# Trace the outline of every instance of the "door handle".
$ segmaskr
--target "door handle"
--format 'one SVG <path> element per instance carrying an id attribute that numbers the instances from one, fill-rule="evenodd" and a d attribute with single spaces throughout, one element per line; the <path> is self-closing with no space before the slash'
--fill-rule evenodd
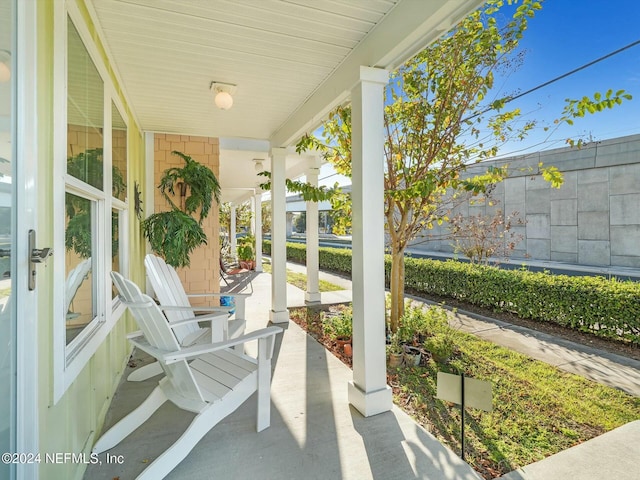
<path id="1" fill-rule="evenodd" d="M 35 230 L 31 229 L 28 234 L 29 248 L 28 247 L 29 257 L 29 268 L 30 272 L 28 285 L 29 291 L 35 290 L 37 273 L 36 268 L 37 264 L 45 263 L 48 258 L 53 254 L 53 249 L 47 248 L 40 249 L 36 248 L 36 234 Z"/>
<path id="2" fill-rule="evenodd" d="M 49 248 L 42 249 L 31 249 L 31 262 L 36 264 L 41 263 L 45 263 L 49 256 L 53 255 L 53 249 Z"/>

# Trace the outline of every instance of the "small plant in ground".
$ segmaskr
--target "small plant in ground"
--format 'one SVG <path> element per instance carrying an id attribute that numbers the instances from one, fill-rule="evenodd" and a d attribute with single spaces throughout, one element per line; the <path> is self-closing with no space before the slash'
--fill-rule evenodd
<path id="1" fill-rule="evenodd" d="M 323 312 L 322 317 L 323 332 L 325 335 L 333 340 L 340 338 L 351 338 L 352 334 L 352 311 L 351 307 L 345 307 L 337 313 L 327 312 Z"/>
<path id="2" fill-rule="evenodd" d="M 437 361 L 444 361 L 451 357 L 457 349 L 454 335 L 455 331 L 449 326 L 447 313 L 444 308 L 437 306 L 426 307 L 408 302 L 405 306 L 405 312 L 401 318 L 400 326 L 396 335 L 401 344 L 418 347 L 423 346 Z"/>
<path id="3" fill-rule="evenodd" d="M 406 339 L 422 341 L 425 337 L 449 328 L 448 323 L 448 315 L 444 308 L 437 306 L 430 306 L 426 308 L 422 305 L 413 303 L 408 300 L 405 305 L 405 312 L 401 318 L 400 327 L 399 331 L 402 329 L 401 338 Z"/>
<path id="4" fill-rule="evenodd" d="M 405 307 L 405 311 L 400 320 L 400 325 L 397 332 L 397 335 L 402 343 L 409 345 L 416 345 L 416 346 L 422 342 L 427 333 L 425 326 L 423 321 L 424 317 L 421 311 L 422 309 L 412 305 L 410 301 L 407 301 Z"/>
<path id="5" fill-rule="evenodd" d="M 448 360 L 453 355 L 456 350 L 456 345 L 453 336 L 449 333 L 441 332 L 427 338 L 424 343 L 424 348 L 431 353 L 434 359 L 438 362 L 443 362 Z"/>

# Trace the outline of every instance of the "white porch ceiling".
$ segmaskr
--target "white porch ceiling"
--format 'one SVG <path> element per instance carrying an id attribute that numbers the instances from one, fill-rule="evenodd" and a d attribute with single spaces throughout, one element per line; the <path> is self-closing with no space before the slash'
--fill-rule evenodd
<path id="1" fill-rule="evenodd" d="M 316 127 L 332 108 L 346 99 L 357 78 L 360 65 L 393 69 L 443 33 L 468 12 L 482 4 L 481 0 L 90 0 L 99 28 L 141 128 L 148 131 L 266 141 L 267 150 L 221 150 L 221 179 L 224 188 L 255 187 L 257 179 L 247 174 L 254 169 L 252 158 L 267 157 L 269 146 L 288 146 L 303 133 Z M 212 81 L 237 84 L 233 107 L 225 112 L 216 108 L 209 87 Z"/>

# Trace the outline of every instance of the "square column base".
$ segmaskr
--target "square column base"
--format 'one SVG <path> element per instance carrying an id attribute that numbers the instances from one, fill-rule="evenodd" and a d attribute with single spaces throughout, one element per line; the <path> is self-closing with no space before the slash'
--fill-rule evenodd
<path id="1" fill-rule="evenodd" d="M 321 303 L 321 294 L 318 292 L 310 293 L 312 292 L 306 292 L 305 295 L 305 303 L 310 304 L 317 304 Z"/>
<path id="2" fill-rule="evenodd" d="M 363 416 L 367 417 L 379 414 L 391 410 L 393 405 L 392 394 L 392 389 L 388 386 L 380 390 L 367 393 L 363 391 L 351 381 L 348 385 L 348 397 L 349 403 L 355 407 Z"/>
<path id="3" fill-rule="evenodd" d="M 289 313 L 288 309 L 286 309 L 282 311 L 278 311 L 270 310 L 269 317 L 271 323 L 288 323 L 289 321 Z"/>

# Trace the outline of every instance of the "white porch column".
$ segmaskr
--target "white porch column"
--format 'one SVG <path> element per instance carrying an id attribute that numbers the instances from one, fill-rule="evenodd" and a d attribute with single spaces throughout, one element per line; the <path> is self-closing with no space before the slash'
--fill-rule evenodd
<path id="1" fill-rule="evenodd" d="M 286 282 L 286 195 L 285 172 L 286 150 L 282 148 L 272 148 L 271 177 L 272 230 L 271 234 L 272 286 L 272 307 L 270 313 L 270 320 L 274 323 L 284 323 L 289 321 L 289 313 L 287 309 Z"/>
<path id="2" fill-rule="evenodd" d="M 353 210 L 352 245 L 353 342 L 353 381 L 349 383 L 349 402 L 366 417 L 390 410 L 392 406 L 392 392 L 386 383 L 384 259 L 384 189 L 383 150 L 384 146 L 383 101 L 383 90 L 388 81 L 388 74 L 386 70 L 360 66 L 360 79 L 352 90 L 352 206 Z"/>
<path id="3" fill-rule="evenodd" d="M 293 213 L 291 212 L 286 212 L 286 237 L 291 237 L 293 233 Z"/>
<path id="4" fill-rule="evenodd" d="M 307 290 L 305 294 L 305 300 L 307 304 L 321 303 L 321 296 L 319 290 L 319 263 L 318 202 L 306 201 L 306 256 L 307 278 Z M 308 183 L 315 187 L 318 187 L 318 181 L 319 169 L 316 165 L 308 169 L 306 176 Z"/>
<path id="5" fill-rule="evenodd" d="M 254 222 L 255 228 L 254 235 L 256 244 L 255 247 L 256 263 L 255 272 L 262 272 L 262 218 L 261 214 L 262 206 L 262 193 L 259 193 L 254 196 Z"/>
<path id="6" fill-rule="evenodd" d="M 232 204 L 230 207 L 230 228 L 229 235 L 230 247 L 230 251 L 231 255 L 235 257 L 237 254 L 236 252 L 237 246 L 236 231 L 237 233 L 236 218 L 236 206 Z"/>

